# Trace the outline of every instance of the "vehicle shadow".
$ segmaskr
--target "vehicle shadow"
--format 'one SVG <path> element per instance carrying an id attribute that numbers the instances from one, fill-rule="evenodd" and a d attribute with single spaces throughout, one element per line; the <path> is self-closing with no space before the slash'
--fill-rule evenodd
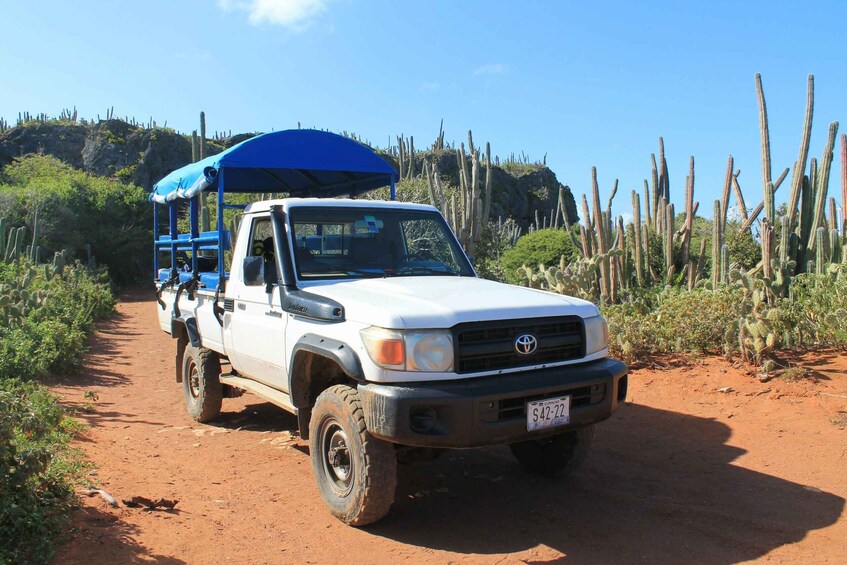
<path id="1" fill-rule="evenodd" d="M 72 542 L 66 540 L 57 547 L 56 563 L 87 565 L 94 563 L 159 563 L 167 565 L 181 565 L 187 562 L 177 558 L 155 554 L 135 540 L 140 532 L 138 527 L 128 523 L 112 513 L 102 511 L 94 507 L 84 507 L 74 513 L 73 522 L 73 538 L 81 538 L 86 543 Z"/>
<path id="2" fill-rule="evenodd" d="M 268 402 L 259 400 L 254 402 L 255 398 L 251 396 L 249 402 L 235 411 L 229 410 L 225 400 L 223 410 L 219 417 L 212 421 L 209 425 L 226 429 L 255 432 L 288 432 L 295 434 L 298 428 L 297 417 Z"/>
<path id="3" fill-rule="evenodd" d="M 816 489 L 730 464 L 746 451 L 726 443 L 732 433 L 727 425 L 714 420 L 636 405 L 626 405 L 610 420 L 598 426 L 594 450 L 585 465 L 568 480 L 535 477 L 522 471 L 505 446 L 481 451 L 453 451 L 432 462 L 400 467 L 400 480 L 393 511 L 387 519 L 368 529 L 372 534 L 419 546 L 462 553 L 493 554 L 525 551 L 543 544 L 568 557 L 568 562 L 691 562 L 721 565 L 758 558 L 780 546 L 801 540 L 808 532 L 836 523 L 844 508 L 845 499 Z"/>

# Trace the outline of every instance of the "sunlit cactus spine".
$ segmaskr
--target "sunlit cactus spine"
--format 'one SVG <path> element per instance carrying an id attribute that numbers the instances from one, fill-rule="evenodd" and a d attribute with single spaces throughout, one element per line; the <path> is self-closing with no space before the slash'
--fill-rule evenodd
<path id="1" fill-rule="evenodd" d="M 771 170 L 772 172 L 771 164 L 769 134 L 767 111 L 762 84 L 761 75 L 756 73 L 755 78 L 759 115 L 761 142 L 761 148 L 763 199 L 766 218 L 773 222 L 775 214 L 772 184 L 769 190 L 768 185 L 772 183 Z"/>
<path id="2" fill-rule="evenodd" d="M 780 233 L 779 256 L 780 263 L 784 264 L 788 262 L 789 258 L 790 236 L 789 229 L 790 231 L 790 219 L 786 216 L 782 216 L 780 219 Z"/>
<path id="3" fill-rule="evenodd" d="M 722 242 L 722 235 L 720 229 L 720 223 L 721 205 L 719 200 L 714 200 L 713 219 L 712 248 L 712 288 L 716 289 L 721 281 L 720 272 L 720 262 Z"/>
<path id="4" fill-rule="evenodd" d="M 37 263 L 39 259 L 39 253 L 40 249 L 38 246 L 39 229 L 38 228 L 38 211 L 36 210 L 34 214 L 33 227 L 33 232 L 32 241 L 30 247 L 31 250 L 29 256 L 30 260 L 34 263 Z"/>
<path id="5" fill-rule="evenodd" d="M 644 266 L 642 251 L 641 209 L 639 194 L 633 189 L 632 194 L 633 218 L 633 229 L 631 241 L 632 241 L 633 260 L 635 268 L 637 282 L 639 287 L 644 286 L 644 276 L 643 272 Z"/>
<path id="6" fill-rule="evenodd" d="M 829 231 L 829 263 L 837 263 L 841 262 L 843 249 L 842 248 L 841 240 L 837 228 L 831 228 Z"/>

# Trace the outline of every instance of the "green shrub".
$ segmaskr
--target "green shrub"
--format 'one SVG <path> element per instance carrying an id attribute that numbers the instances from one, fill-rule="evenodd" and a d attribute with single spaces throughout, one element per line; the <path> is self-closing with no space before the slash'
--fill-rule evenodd
<path id="1" fill-rule="evenodd" d="M 33 213 L 37 208 L 39 215 L 39 243 L 45 256 L 66 249 L 78 258 L 87 261 L 88 244 L 98 263 L 107 266 L 115 282 L 123 284 L 138 280 L 151 273 L 152 209 L 141 187 L 124 184 L 118 180 L 91 176 L 75 169 L 50 156 L 30 155 L 21 158 L 6 166 L 0 176 L 0 216 L 12 226 L 26 225 L 28 234 L 32 234 Z"/>
<path id="2" fill-rule="evenodd" d="M 73 500 L 73 485 L 80 478 L 84 460 L 79 453 L 68 446 L 79 425 L 65 415 L 55 396 L 36 383 L 24 381 L 79 368 L 87 339 L 96 321 L 113 312 L 114 302 L 105 272 L 91 271 L 78 262 L 60 269 L 53 265 L 35 266 L 22 260 L 10 264 L 0 263 L 0 563 L 47 563 L 52 559 L 55 537 L 64 530 Z"/>
<path id="3" fill-rule="evenodd" d="M 548 266 L 559 263 L 563 255 L 567 263 L 575 258 L 576 253 L 567 233 L 563 230 L 551 229 L 541 229 L 520 237 L 514 245 L 503 253 L 501 264 L 506 281 L 515 284 L 520 284 L 523 276 L 517 272 L 523 264 L 535 268 L 540 264 Z"/>
<path id="4" fill-rule="evenodd" d="M 42 291 L 44 298 L 42 305 L 32 309 L 20 319 L 8 317 L 0 308 L 0 377 L 15 377 L 26 380 L 43 377 L 52 373 L 63 373 L 78 368 L 81 363 L 87 337 L 97 320 L 106 317 L 113 311 L 114 302 L 105 272 L 93 272 L 78 263 L 65 268 L 61 275 L 51 275 L 49 280 L 44 268 L 34 268 L 25 261 L 4 266 L 0 273 L 0 296 L 10 293 L 9 284 L 14 280 L 20 292 L 26 291 L 30 296 Z"/>
<path id="5" fill-rule="evenodd" d="M 675 287 L 668 287 L 657 292 L 652 301 L 641 299 L 629 303 L 604 307 L 603 312 L 609 324 L 610 353 L 629 362 L 646 360 L 650 355 L 675 352 L 723 352 L 737 348 L 738 322 L 741 313 L 738 307 L 745 293 L 738 286 L 724 286 L 714 292 L 701 287 L 689 291 Z"/>
<path id="6" fill-rule="evenodd" d="M 647 293 L 628 303 L 606 306 L 602 310 L 609 324 L 610 353 L 629 362 L 646 361 L 650 356 L 664 353 L 715 352 L 731 353 L 739 350 L 740 323 L 764 324 L 768 333 L 773 333 L 774 340 L 767 350 L 828 347 L 847 349 L 847 275 L 840 266 L 833 265 L 826 275 L 803 274 L 793 278 L 788 297 L 761 304 L 759 315 L 754 314 L 755 298 L 742 284 L 722 285 L 714 291 L 700 286 L 690 291 L 676 287 L 657 288 L 651 298 Z"/>
<path id="7" fill-rule="evenodd" d="M 81 425 L 66 417 L 56 398 L 40 385 L 0 378 L 0 563 L 49 563 L 53 556 L 55 539 L 66 527 L 70 508 L 74 501 L 73 484 L 81 478 L 85 465 L 79 452 L 70 447 L 70 441 Z"/>
<path id="8" fill-rule="evenodd" d="M 803 274 L 795 277 L 790 288 L 790 300 L 784 300 L 782 309 L 787 320 L 794 330 L 789 337 L 791 345 L 810 347 L 828 346 L 842 349 L 847 348 L 847 270 L 844 265 L 831 265 L 829 273 L 821 275 Z"/>

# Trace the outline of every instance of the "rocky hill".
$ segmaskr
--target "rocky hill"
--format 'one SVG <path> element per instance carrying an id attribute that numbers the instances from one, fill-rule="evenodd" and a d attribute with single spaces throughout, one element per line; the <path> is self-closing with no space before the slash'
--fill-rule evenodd
<path id="1" fill-rule="evenodd" d="M 145 127 L 117 119 L 102 120 L 95 123 L 45 119 L 27 121 L 0 132 L 0 166 L 19 156 L 32 153 L 48 154 L 93 175 L 114 177 L 150 190 L 155 182 L 170 172 L 192 161 L 192 138 L 167 128 Z M 513 164 L 492 167 L 493 200 L 491 209 L 492 217 L 513 218 L 525 228 L 535 219 L 536 209 L 546 218 L 557 205 L 559 182 L 549 167 L 538 165 Z M 437 162 L 442 175 L 454 184 L 458 184 L 458 165 L 454 151 L 419 152 L 415 157 L 420 166 L 425 157 L 431 162 Z M 234 136 L 207 141 L 206 154 L 214 154 L 256 134 L 239 134 Z M 575 223 L 578 219 L 576 207 L 571 191 L 565 187 L 565 202 L 570 222 Z"/>

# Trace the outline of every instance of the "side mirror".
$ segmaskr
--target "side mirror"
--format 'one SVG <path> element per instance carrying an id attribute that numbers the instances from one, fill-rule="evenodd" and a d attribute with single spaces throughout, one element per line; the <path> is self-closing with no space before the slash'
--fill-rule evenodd
<path id="1" fill-rule="evenodd" d="M 259 286 L 265 284 L 264 267 L 264 259 L 260 256 L 248 256 L 243 259 L 242 270 L 244 284 L 248 286 Z"/>

